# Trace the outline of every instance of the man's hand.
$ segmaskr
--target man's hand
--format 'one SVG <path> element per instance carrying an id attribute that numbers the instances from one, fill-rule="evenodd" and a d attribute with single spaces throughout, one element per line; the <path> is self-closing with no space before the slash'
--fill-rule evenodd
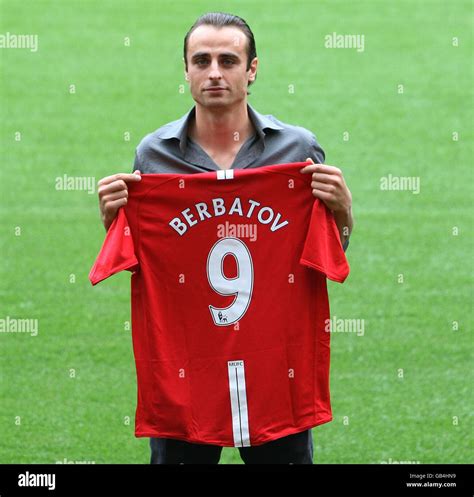
<path id="1" fill-rule="evenodd" d="M 98 181 L 98 191 L 101 219 L 106 230 L 108 230 L 117 214 L 119 208 L 127 204 L 128 194 L 127 182 L 141 181 L 141 173 L 137 169 L 133 174 L 121 173 L 106 177 Z"/>
<path id="2" fill-rule="evenodd" d="M 349 237 L 353 227 L 352 208 L 352 198 L 351 193 L 346 184 L 341 170 L 333 166 L 321 164 L 315 164 L 311 158 L 307 158 L 306 162 L 312 162 L 312 164 L 304 167 L 301 171 L 303 173 L 312 173 L 312 179 L 311 187 L 313 196 L 322 200 L 325 204 L 333 213 L 339 231 L 342 245 Z"/>

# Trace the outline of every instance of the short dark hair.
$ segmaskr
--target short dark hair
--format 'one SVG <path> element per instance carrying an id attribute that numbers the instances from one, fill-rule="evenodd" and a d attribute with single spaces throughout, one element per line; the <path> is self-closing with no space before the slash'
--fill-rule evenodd
<path id="1" fill-rule="evenodd" d="M 187 33 L 184 39 L 184 58 L 186 70 L 188 69 L 187 58 L 187 45 L 189 37 L 196 28 L 203 25 L 213 26 L 219 28 L 230 26 L 239 28 L 245 35 L 248 41 L 247 46 L 247 72 L 250 68 L 251 61 L 257 56 L 254 36 L 252 31 L 245 20 L 238 16 L 226 13 L 218 12 L 212 12 L 204 14 L 198 18 Z M 249 82 L 249 86 L 254 82 Z"/>

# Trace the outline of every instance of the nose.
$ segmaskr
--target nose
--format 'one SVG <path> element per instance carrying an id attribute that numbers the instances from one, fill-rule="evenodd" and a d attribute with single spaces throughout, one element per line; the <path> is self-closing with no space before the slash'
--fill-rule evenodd
<path id="1" fill-rule="evenodd" d="M 209 75 L 209 79 L 213 80 L 218 79 L 216 80 L 220 80 L 222 77 L 221 73 L 219 69 L 219 65 L 217 60 L 213 60 L 211 63 Z"/>

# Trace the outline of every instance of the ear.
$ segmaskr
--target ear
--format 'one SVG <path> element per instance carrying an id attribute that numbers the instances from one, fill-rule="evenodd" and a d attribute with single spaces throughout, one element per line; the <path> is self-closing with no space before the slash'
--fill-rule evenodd
<path id="1" fill-rule="evenodd" d="M 256 77 L 257 70 L 258 64 L 258 59 L 256 56 L 252 61 L 250 65 L 249 72 L 249 77 L 248 81 L 251 82 L 255 81 Z"/>
<path id="2" fill-rule="evenodd" d="M 182 59 L 184 66 L 184 72 L 185 80 L 187 81 L 189 80 L 187 72 L 186 63 L 184 56 Z"/>

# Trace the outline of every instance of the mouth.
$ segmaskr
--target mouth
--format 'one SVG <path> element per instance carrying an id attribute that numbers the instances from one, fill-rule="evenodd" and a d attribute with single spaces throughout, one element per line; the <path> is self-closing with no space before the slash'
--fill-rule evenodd
<path id="1" fill-rule="evenodd" d="M 220 92 L 225 90 L 225 88 L 221 87 L 213 87 L 209 88 L 206 88 L 205 91 L 214 92 Z"/>

